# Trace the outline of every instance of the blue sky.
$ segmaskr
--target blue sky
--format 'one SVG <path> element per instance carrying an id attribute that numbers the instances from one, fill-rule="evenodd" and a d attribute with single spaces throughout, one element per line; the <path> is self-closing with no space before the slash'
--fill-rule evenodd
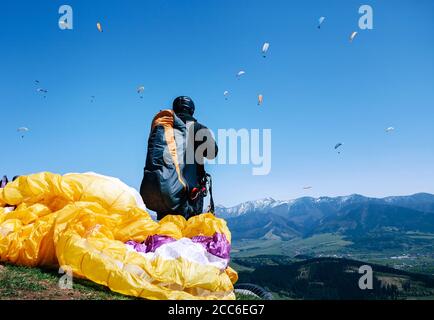
<path id="1" fill-rule="evenodd" d="M 429 0 L 409 1 L 369 1 L 335 0 L 325 1 L 188 0 L 120 1 L 51 1 L 3 1 L 0 14 L 0 104 L 2 127 L 0 170 L 10 175 L 47 171 L 59 173 L 93 171 L 118 177 L 136 188 L 140 185 L 146 152 L 147 137 L 153 115 L 162 108 L 167 108 L 176 95 L 190 95 L 196 103 L 198 119 L 212 129 L 225 128 L 272 129 L 272 170 L 268 176 L 253 176 L 251 165 L 213 165 L 208 170 L 213 174 L 216 202 L 231 206 L 243 201 L 266 197 L 289 199 L 301 196 L 329 196 L 359 193 L 370 196 L 398 195 L 434 191 L 434 2 Z M 63 31 L 58 28 L 58 8 L 63 4 L 70 4 L 74 11 L 74 29 Z M 372 5 L 374 15 L 374 30 L 358 30 L 359 7 L 364 4 Z M 36 92 L 36 78 L 49 92 L 46 99 Z M 271 44 L 268 57 L 262 58 L 260 49 L 265 40 Z M 15 130 L 25 125 L 32 130 L 22 140 Z M 145 87 L 144 99 L 139 99 L 134 89 L 142 83 Z M 332 148 L 337 142 L 345 143 L 339 156 Z M 262 108 L 256 105 L 257 93 L 265 95 Z M 319 16 L 326 16 L 322 30 L 316 29 Z M 353 43 L 348 42 L 350 32 L 360 31 Z M 241 80 L 236 80 L 235 74 L 242 69 L 247 73 Z M 99 20 L 105 31 L 100 34 L 95 25 Z M 226 89 L 232 93 L 227 102 L 222 94 Z M 383 131 L 390 126 L 397 128 L 391 135 Z M 95 103 L 90 102 L 90 95 L 96 95 Z M 313 186 L 312 190 L 303 190 L 303 186 Z"/>

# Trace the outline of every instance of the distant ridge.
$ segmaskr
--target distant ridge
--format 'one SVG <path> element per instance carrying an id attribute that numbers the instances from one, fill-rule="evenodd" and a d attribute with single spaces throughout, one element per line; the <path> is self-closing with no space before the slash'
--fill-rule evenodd
<path id="1" fill-rule="evenodd" d="M 274 239 L 289 240 L 293 238 L 307 236 L 320 233 L 337 233 L 349 236 L 360 236 L 369 232 L 375 232 L 383 230 L 393 230 L 401 232 L 413 231 L 434 233 L 434 194 L 418 193 L 410 196 L 392 196 L 381 198 L 371 198 L 356 194 L 336 197 L 304 197 L 292 200 L 277 200 L 270 198 L 245 202 L 236 206 L 228 208 L 221 206 L 216 206 L 216 214 L 227 220 L 235 239 L 239 238 L 248 239 Z"/>

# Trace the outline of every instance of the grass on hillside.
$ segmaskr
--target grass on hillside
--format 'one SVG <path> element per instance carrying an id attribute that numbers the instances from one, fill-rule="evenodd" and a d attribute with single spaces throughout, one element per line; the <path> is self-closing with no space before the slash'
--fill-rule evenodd
<path id="1" fill-rule="evenodd" d="M 135 300 L 136 298 L 115 293 L 111 291 L 107 288 L 85 279 L 73 279 L 73 290 L 59 288 L 59 281 L 62 275 L 58 274 L 57 270 L 51 270 L 36 268 L 32 268 L 7 264 L 0 264 L 0 300 Z M 252 300 L 253 297 L 237 294 L 237 300 Z"/>
<path id="2" fill-rule="evenodd" d="M 59 280 L 62 275 L 57 273 L 57 270 L 48 270 L 5 264 L 7 265 L 0 265 L 0 300 L 94 300 L 128 300 L 133 298 L 115 293 L 105 287 L 84 279 L 73 279 L 73 290 L 59 288 Z"/>
<path id="3" fill-rule="evenodd" d="M 265 239 L 257 240 L 244 240 L 234 241 L 234 243 L 232 253 L 233 257 L 245 257 L 263 255 L 281 255 L 294 256 L 300 254 L 333 254 L 352 244 L 352 242 L 344 240 L 341 235 L 331 234 L 319 234 L 306 238 L 297 238 L 287 241 L 273 239 L 269 240 Z"/>

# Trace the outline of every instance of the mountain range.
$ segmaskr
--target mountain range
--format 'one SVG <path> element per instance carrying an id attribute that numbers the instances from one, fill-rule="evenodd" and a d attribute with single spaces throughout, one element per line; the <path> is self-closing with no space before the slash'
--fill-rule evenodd
<path id="1" fill-rule="evenodd" d="M 227 221 L 235 240 L 246 239 L 274 239 L 289 240 L 299 237 L 307 237 L 315 234 L 328 233 L 337 233 L 353 239 L 363 237 L 369 234 L 382 234 L 393 231 L 403 233 L 409 232 L 434 233 L 434 195 L 426 193 L 420 193 L 408 196 L 395 196 L 383 198 L 371 198 L 356 194 L 337 197 L 322 197 L 318 198 L 306 197 L 284 201 L 267 198 L 255 201 L 249 201 L 233 207 L 228 208 L 221 206 L 216 206 L 216 214 Z"/>

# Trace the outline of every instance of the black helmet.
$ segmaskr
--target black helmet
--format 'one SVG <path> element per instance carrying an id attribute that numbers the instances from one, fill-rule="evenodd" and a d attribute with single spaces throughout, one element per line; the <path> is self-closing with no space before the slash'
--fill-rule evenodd
<path id="1" fill-rule="evenodd" d="M 195 110 L 195 106 L 193 101 L 190 97 L 186 96 L 178 96 L 173 102 L 173 110 L 177 113 L 181 113 L 186 112 L 190 114 L 191 116 L 194 114 Z"/>

